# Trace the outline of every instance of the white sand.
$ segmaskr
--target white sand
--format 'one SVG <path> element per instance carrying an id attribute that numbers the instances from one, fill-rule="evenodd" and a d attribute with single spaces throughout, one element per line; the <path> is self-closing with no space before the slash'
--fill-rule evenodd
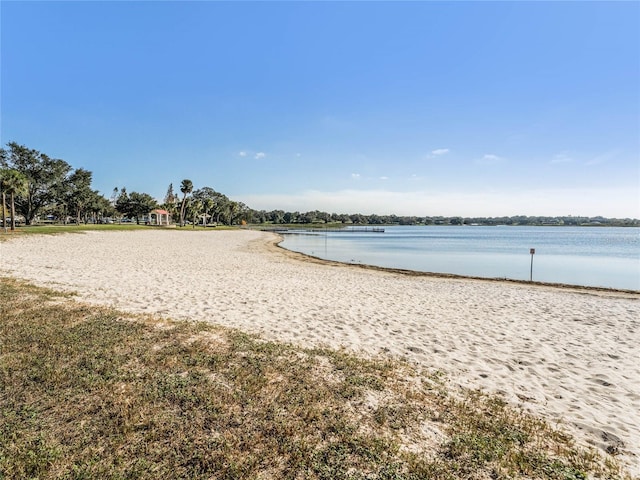
<path id="1" fill-rule="evenodd" d="M 151 230 L 19 237 L 0 244 L 1 263 L 0 272 L 56 288 L 75 291 L 82 301 L 110 305 L 123 310 L 179 318 L 205 320 L 258 333 L 269 339 L 289 341 L 308 346 L 322 344 L 370 353 L 387 352 L 448 373 L 453 383 L 503 393 L 508 400 L 550 420 L 561 420 L 578 439 L 602 449 L 615 445 L 633 474 L 640 474 L 640 295 L 554 288 L 513 283 L 415 276 L 305 260 L 300 256 L 269 245 L 273 235 L 250 231 L 222 231 L 200 232 Z"/>

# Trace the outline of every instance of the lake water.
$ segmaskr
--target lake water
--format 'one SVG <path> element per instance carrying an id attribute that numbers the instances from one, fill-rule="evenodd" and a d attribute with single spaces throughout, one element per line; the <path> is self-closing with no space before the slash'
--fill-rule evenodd
<path id="1" fill-rule="evenodd" d="M 640 290 L 640 228 L 578 227 L 528 227 L 506 226 L 492 227 L 470 226 L 384 226 L 384 233 L 362 232 L 328 232 L 285 234 L 282 247 L 321 258 L 348 263 L 365 264 L 427 272 L 445 273 L 488 278 L 503 278 L 529 280 L 531 273 L 531 248 L 535 248 L 533 263 L 533 281 L 625 289 Z"/>

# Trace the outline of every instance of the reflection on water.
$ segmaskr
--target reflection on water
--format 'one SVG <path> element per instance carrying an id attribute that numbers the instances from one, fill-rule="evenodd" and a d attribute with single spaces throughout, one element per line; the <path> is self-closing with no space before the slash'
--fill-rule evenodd
<path id="1" fill-rule="evenodd" d="M 530 248 L 536 249 L 533 261 L 533 280 L 546 282 L 640 290 L 640 228 L 528 227 L 413 226 L 409 227 L 385 227 L 385 233 L 322 232 L 286 235 L 282 247 L 326 259 L 428 272 L 447 273 L 493 278 L 529 279 L 531 263 Z"/>

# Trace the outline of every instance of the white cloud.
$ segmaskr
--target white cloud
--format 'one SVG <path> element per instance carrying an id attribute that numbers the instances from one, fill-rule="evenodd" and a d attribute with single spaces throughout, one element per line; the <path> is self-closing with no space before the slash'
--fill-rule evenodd
<path id="1" fill-rule="evenodd" d="M 448 154 L 451 150 L 447 148 L 439 148 L 441 149 L 436 149 L 431 151 L 426 157 L 428 159 L 433 159 L 440 156 Z"/>
<path id="2" fill-rule="evenodd" d="M 431 152 L 432 155 L 437 156 L 443 155 L 448 153 L 451 151 L 447 148 L 442 148 L 440 149 L 436 149 Z"/>
<path id="3" fill-rule="evenodd" d="M 242 157 L 246 157 L 247 156 L 247 152 L 243 151 L 241 151 L 237 154 Z"/>
<path id="4" fill-rule="evenodd" d="M 385 176 L 382 176 L 378 178 L 381 180 L 388 180 L 389 177 Z"/>
<path id="5" fill-rule="evenodd" d="M 266 156 L 267 155 L 263 152 L 257 152 L 254 158 L 257 160 L 264 159 Z"/>
<path id="6" fill-rule="evenodd" d="M 362 176 L 358 173 L 352 173 L 351 176 L 352 179 L 360 179 L 361 177 Z"/>

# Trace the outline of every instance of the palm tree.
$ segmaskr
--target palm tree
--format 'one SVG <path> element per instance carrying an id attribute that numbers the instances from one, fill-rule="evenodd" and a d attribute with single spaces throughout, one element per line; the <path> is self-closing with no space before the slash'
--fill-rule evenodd
<path id="1" fill-rule="evenodd" d="M 209 224 L 211 219 L 213 218 L 213 212 L 212 210 L 215 204 L 213 199 L 211 198 L 205 198 L 202 203 L 203 203 L 204 214 L 205 216 L 204 218 L 205 226 Z M 208 213 L 211 212 L 211 214 Z"/>
<path id="2" fill-rule="evenodd" d="M 236 218 L 240 211 L 240 206 L 238 203 L 234 201 L 230 201 L 228 204 L 227 208 L 228 218 L 229 218 L 228 225 L 233 225 L 233 222 L 235 218 Z"/>
<path id="3" fill-rule="evenodd" d="M 28 184 L 27 179 L 23 174 L 16 170 L 12 169 L 3 170 L 0 175 L 0 186 L 2 190 L 3 214 L 3 221 L 5 230 L 6 232 L 6 219 L 4 210 L 4 206 L 6 201 L 6 193 L 10 195 L 11 230 L 11 231 L 15 231 L 15 195 L 20 195 L 26 193 Z"/>
<path id="4" fill-rule="evenodd" d="M 180 225 L 182 228 L 185 224 L 184 217 L 186 204 L 185 200 L 186 200 L 187 195 L 193 191 L 193 182 L 185 178 L 181 183 L 180 191 L 183 193 L 183 198 L 180 213 Z"/>
<path id="5" fill-rule="evenodd" d="M 198 222 L 198 218 L 201 213 L 203 209 L 203 205 L 201 201 L 199 200 L 195 200 L 190 203 L 189 208 L 189 212 L 192 219 L 192 225 L 194 229 L 195 227 Z"/>

